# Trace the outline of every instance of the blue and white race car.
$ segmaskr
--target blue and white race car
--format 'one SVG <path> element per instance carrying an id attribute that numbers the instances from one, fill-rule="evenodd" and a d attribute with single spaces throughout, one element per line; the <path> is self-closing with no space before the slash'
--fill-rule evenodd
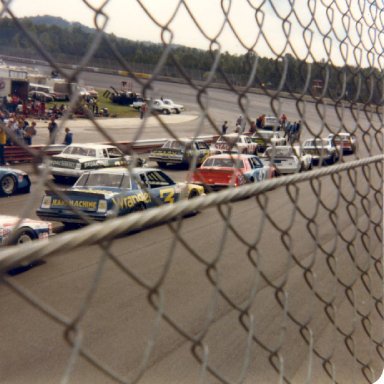
<path id="1" fill-rule="evenodd" d="M 38 239 L 45 239 L 52 235 L 52 224 L 49 222 L 43 221 L 24 218 L 24 220 L 16 216 L 0 215 L 0 245 L 14 245 L 23 243 Z"/>
<path id="2" fill-rule="evenodd" d="M 0 167 L 0 196 L 8 196 L 12 195 L 16 193 L 29 193 L 31 184 L 29 177 L 26 173 L 20 170 L 7 167 Z"/>
<path id="3" fill-rule="evenodd" d="M 204 194 L 204 188 L 198 185 L 186 183 L 177 183 L 161 170 L 154 168 L 135 168 L 130 172 L 127 168 L 118 167 L 85 172 L 71 188 L 62 190 L 63 197 L 51 191 L 47 191 L 42 200 L 40 207 L 36 212 L 39 217 L 45 220 L 58 221 L 67 225 L 76 224 L 86 224 L 93 221 L 103 221 L 109 218 L 119 216 L 165 204 L 171 204 L 180 200 L 192 198 Z"/>

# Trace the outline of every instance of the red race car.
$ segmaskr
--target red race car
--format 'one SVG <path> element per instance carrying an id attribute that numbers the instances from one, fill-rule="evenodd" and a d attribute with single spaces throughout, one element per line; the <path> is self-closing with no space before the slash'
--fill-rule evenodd
<path id="1" fill-rule="evenodd" d="M 248 183 L 261 181 L 276 176 L 276 170 L 274 166 L 269 164 L 265 164 L 260 158 L 254 155 L 236 154 L 221 154 L 208 157 L 200 167 L 194 171 L 190 178 L 190 181 L 204 186 L 206 191 L 217 190 L 228 187 L 236 187 Z"/>

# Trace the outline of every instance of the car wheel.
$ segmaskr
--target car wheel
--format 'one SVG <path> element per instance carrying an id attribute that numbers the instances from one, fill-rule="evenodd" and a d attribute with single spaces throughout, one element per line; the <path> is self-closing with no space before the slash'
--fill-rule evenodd
<path id="1" fill-rule="evenodd" d="M 157 163 L 160 168 L 164 168 L 166 166 L 166 162 L 164 162 L 158 161 Z"/>
<path id="2" fill-rule="evenodd" d="M 15 245 L 31 242 L 33 240 L 37 238 L 35 232 L 30 229 L 29 229 L 23 228 L 25 229 L 20 229 L 16 231 L 16 233 L 12 236 L 12 240 L 10 244 Z"/>
<path id="3" fill-rule="evenodd" d="M 199 194 L 196 190 L 192 189 L 189 194 L 188 196 L 188 200 L 195 198 L 199 196 Z M 197 215 L 198 211 L 199 210 L 195 210 L 190 212 L 185 215 L 186 217 L 190 217 L 196 215 Z"/>
<path id="4" fill-rule="evenodd" d="M 6 175 L 1 179 L 0 184 L 0 190 L 1 194 L 8 196 L 13 194 L 15 192 L 16 188 L 16 181 L 14 177 L 10 175 Z"/>
<path id="5" fill-rule="evenodd" d="M 170 114 L 170 111 L 166 109 L 163 109 L 162 112 L 162 114 Z"/>
<path id="6" fill-rule="evenodd" d="M 175 109 L 175 113 L 178 114 L 180 114 L 180 110 L 179 109 Z"/>

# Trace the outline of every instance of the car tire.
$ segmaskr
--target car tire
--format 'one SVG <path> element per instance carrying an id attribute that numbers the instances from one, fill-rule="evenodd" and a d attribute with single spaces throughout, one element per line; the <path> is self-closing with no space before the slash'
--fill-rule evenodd
<path id="1" fill-rule="evenodd" d="M 188 196 L 188 200 L 195 198 L 199 196 L 199 194 L 196 190 L 192 189 L 189 194 Z M 194 210 L 186 214 L 185 217 L 189 217 L 194 216 L 198 214 L 198 210 Z"/>
<path id="2" fill-rule="evenodd" d="M 178 114 L 180 114 L 181 111 L 179 109 L 175 109 L 175 113 Z"/>
<path id="3" fill-rule="evenodd" d="M 162 168 L 166 167 L 166 162 L 164 162 L 158 161 L 157 163 L 160 168 Z"/>
<path id="4" fill-rule="evenodd" d="M 22 228 L 17 230 L 15 234 L 12 236 L 12 240 L 10 244 L 11 245 L 16 245 L 25 243 L 30 242 L 36 239 L 37 237 L 34 231 L 30 229 L 26 228 Z"/>
<path id="5" fill-rule="evenodd" d="M 166 114 L 169 115 L 170 113 L 170 111 L 166 109 L 163 109 L 162 112 L 162 114 Z"/>
<path id="6" fill-rule="evenodd" d="M 12 195 L 15 191 L 17 186 L 17 182 L 15 178 L 11 175 L 5 175 L 0 181 L 0 193 L 3 195 L 8 196 Z"/>

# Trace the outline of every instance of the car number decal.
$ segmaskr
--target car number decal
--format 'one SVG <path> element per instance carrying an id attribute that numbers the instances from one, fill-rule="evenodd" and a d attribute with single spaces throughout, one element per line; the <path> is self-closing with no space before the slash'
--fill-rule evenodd
<path id="1" fill-rule="evenodd" d="M 165 188 L 160 190 L 160 200 L 161 198 L 164 202 L 165 203 L 173 204 L 175 201 L 175 192 L 174 188 Z"/>

